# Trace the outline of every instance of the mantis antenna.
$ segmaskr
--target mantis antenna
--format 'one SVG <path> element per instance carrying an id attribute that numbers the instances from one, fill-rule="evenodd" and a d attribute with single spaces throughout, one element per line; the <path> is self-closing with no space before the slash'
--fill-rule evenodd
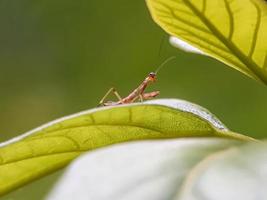
<path id="1" fill-rule="evenodd" d="M 160 65 L 156 70 L 155 73 L 156 74 L 159 72 L 162 67 L 170 61 L 176 58 L 176 56 L 172 56 L 168 58 L 161 64 Z"/>

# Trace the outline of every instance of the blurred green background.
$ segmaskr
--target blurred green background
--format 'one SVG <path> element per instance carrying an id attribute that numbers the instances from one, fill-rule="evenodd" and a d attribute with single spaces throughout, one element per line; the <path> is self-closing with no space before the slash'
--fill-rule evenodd
<path id="1" fill-rule="evenodd" d="M 144 0 L 133 1 L 115 0 L 111 1 L 83 0 L 42 0 L 38 1 L 28 0 L 0 0 L 0 22 L 1 26 L 0 37 L 0 89 L 1 93 L 0 104 L 0 141 L 6 140 L 54 119 L 83 110 L 95 107 L 104 94 L 111 86 L 115 86 L 122 95 L 126 95 L 140 83 L 149 72 L 154 70 L 158 64 L 171 55 L 176 55 L 177 59 L 171 62 L 160 72 L 157 83 L 148 90 L 156 89 L 161 91 L 160 98 L 180 98 L 196 103 L 207 108 L 226 124 L 231 130 L 258 138 L 265 138 L 267 127 L 266 119 L 267 87 L 257 82 L 215 60 L 203 56 L 186 53 L 174 48 L 168 44 L 168 36 L 152 21 L 145 4 Z M 60 174 L 58 171 L 57 173 L 30 184 L 2 198 L 9 200 L 21 200 L 42 199 Z"/>

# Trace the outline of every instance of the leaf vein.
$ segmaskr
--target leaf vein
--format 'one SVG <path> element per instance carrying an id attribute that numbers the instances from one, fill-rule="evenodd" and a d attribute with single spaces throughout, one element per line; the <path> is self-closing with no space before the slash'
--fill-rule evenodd
<path id="1" fill-rule="evenodd" d="M 201 11 L 204 15 L 205 13 L 207 4 L 206 0 L 203 0 L 202 5 L 202 11 Z"/>
<path id="2" fill-rule="evenodd" d="M 150 131 L 151 131 L 162 134 L 163 135 L 164 133 L 158 130 L 135 125 L 123 125 L 115 124 L 117 125 L 112 124 L 106 125 L 105 123 L 104 126 L 114 126 L 129 127 L 135 127 Z M 30 158 L 33 158 L 48 155 L 54 155 L 56 153 L 74 152 L 81 152 L 89 150 L 90 149 L 82 150 L 80 149 L 82 148 L 77 148 L 75 151 L 71 150 L 72 151 L 56 152 L 43 154 L 37 155 L 33 157 Z M 45 136 L 40 136 L 42 137 L 35 136 L 34 138 L 30 138 L 35 140 L 37 139 L 41 139 L 57 137 L 61 137 L 65 138 L 65 135 L 49 135 Z M 28 158 L 24 158 L 22 159 L 13 160 L 6 162 L 4 162 L 0 163 L 0 167 L 2 165 L 11 163 L 16 162 L 27 159 Z M 89 127 L 87 126 L 72 126 L 74 127 L 63 129 L 65 130 L 78 128 L 85 127 Z M 73 141 L 73 139 L 69 137 L 66 137 L 66 139 Z M 99 124 L 95 125 L 90 125 L 93 126 L 103 126 L 104 125 Z M 90 139 L 92 138 L 88 138 L 88 140 Z M 107 135 L 107 133 L 104 134 Z M 3 158 L 2 160 L 4 161 Z M 51 132 L 53 132 L 52 130 Z"/>
<path id="3" fill-rule="evenodd" d="M 261 11 L 257 4 L 254 1 L 250 0 L 253 5 L 255 6 L 257 14 L 256 18 L 256 22 L 254 31 L 252 41 L 251 47 L 249 52 L 248 57 L 252 59 L 253 54 L 255 50 L 257 39 L 258 33 L 260 28 L 261 18 Z"/>
<path id="4" fill-rule="evenodd" d="M 222 48 L 224 47 L 219 45 L 218 44 L 213 42 L 214 41 L 208 40 L 207 39 L 207 38 L 201 36 L 194 33 L 195 32 L 189 31 L 189 30 L 179 26 L 175 24 L 172 24 L 166 21 L 164 21 L 164 23 L 179 29 L 195 37 L 200 39 L 205 42 L 223 51 L 227 53 L 229 53 L 226 48 Z"/>
<path id="5" fill-rule="evenodd" d="M 65 135 L 60 137 L 63 137 L 67 139 L 73 143 L 76 148 L 76 149 L 80 149 L 80 146 L 78 142 L 68 135 L 67 134 L 63 134 Z"/>
<path id="6" fill-rule="evenodd" d="M 241 63 L 229 58 L 225 58 L 226 56 L 221 53 L 218 50 L 214 49 L 205 47 L 207 46 L 201 45 L 199 42 L 198 44 L 201 48 L 206 49 L 206 50 L 217 54 L 221 57 L 228 61 L 228 62 L 232 63 L 237 66 L 244 71 L 249 74 L 250 70 L 249 72 L 248 69 L 241 64 Z M 193 40 L 185 35 L 184 34 L 184 38 L 190 42 L 195 43 Z M 227 51 L 225 51 L 226 54 L 231 54 Z M 221 50 L 223 49 L 218 49 Z"/>
<path id="7" fill-rule="evenodd" d="M 0 169 L 1 167 L 2 166 L 19 162 L 32 159 L 43 157 L 56 155 L 60 154 L 75 153 L 79 153 L 86 152 L 86 150 L 70 150 L 72 151 L 56 152 L 49 153 L 37 155 L 33 157 L 28 157 L 21 159 L 14 160 L 6 162 L 0 163 Z"/>
<path id="8" fill-rule="evenodd" d="M 57 131 L 61 131 L 75 128 L 81 128 L 88 127 L 93 126 L 91 127 L 98 126 L 119 126 L 132 127 L 141 128 L 145 129 L 150 130 L 161 133 L 163 134 L 164 133 L 156 129 L 154 129 L 150 127 L 145 127 L 140 125 L 122 124 L 104 124 L 98 123 L 100 124 L 91 124 L 83 125 L 71 126 L 55 130 L 47 131 L 46 134 L 52 133 Z M 39 136 L 35 136 L 36 139 Z"/>
<path id="9" fill-rule="evenodd" d="M 205 33 L 210 34 L 212 33 L 207 29 L 197 25 L 189 21 L 182 18 L 175 14 L 175 13 L 172 8 L 165 4 L 161 3 L 162 6 L 169 10 L 169 12 L 172 16 L 173 18 L 178 20 L 179 21 L 180 21 L 185 24 L 189 25 L 199 30 L 200 30 Z M 156 8 L 155 8 L 158 12 L 160 10 Z M 178 13 L 180 11 L 176 9 Z M 191 16 L 193 16 L 192 13 Z"/>
<path id="10" fill-rule="evenodd" d="M 225 5 L 229 18 L 229 27 L 230 25 L 229 30 L 229 34 L 228 39 L 231 40 L 232 40 L 232 38 L 234 31 L 234 17 L 233 13 L 229 4 L 230 3 L 226 1 L 228 0 L 224 0 Z"/>

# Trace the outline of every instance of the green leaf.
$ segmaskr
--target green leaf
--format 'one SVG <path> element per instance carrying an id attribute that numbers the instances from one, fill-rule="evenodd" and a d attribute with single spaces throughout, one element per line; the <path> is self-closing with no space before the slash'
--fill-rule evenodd
<path id="1" fill-rule="evenodd" d="M 177 192 L 177 199 L 186 200 L 196 200 L 200 199 L 205 200 L 213 199 L 220 200 L 234 200 L 238 199 L 247 200 L 263 200 L 267 199 L 267 192 L 266 188 L 267 182 L 267 142 L 262 143 L 241 145 L 240 147 L 232 147 L 227 150 L 213 154 L 207 157 L 192 169 L 192 170 L 185 180 L 183 186 L 183 190 L 178 194 Z"/>
<path id="2" fill-rule="evenodd" d="M 131 104 L 113 107 L 106 107 L 98 108 L 86 111 L 51 122 L 10 141 L 0 144 L 0 194 L 4 194 L 22 185 L 65 166 L 72 160 L 86 151 L 116 143 L 135 140 L 186 137 L 223 137 L 249 141 L 254 139 L 230 132 L 220 121 L 206 110 L 196 105 L 185 101 L 170 99 L 162 99 L 136 104 Z"/>
<path id="3" fill-rule="evenodd" d="M 114 199 L 118 200 L 129 199 L 140 200 L 144 199 L 153 200 L 162 200 L 173 199 L 176 194 L 180 191 L 183 181 L 193 167 L 206 157 L 218 151 L 226 149 L 235 145 L 239 145 L 241 143 L 225 139 L 189 138 L 185 139 L 181 138 L 177 139 L 160 141 L 150 141 L 136 142 L 129 144 L 120 144 L 95 151 L 84 155 L 79 158 L 71 164 L 50 194 L 47 200 L 73 200 L 74 198 L 82 200 L 85 199 Z"/>
<path id="4" fill-rule="evenodd" d="M 219 60 L 238 70 L 255 79 L 260 80 L 267 84 L 267 39 L 266 35 L 267 29 L 267 3 L 262 0 L 146 0 L 148 7 L 155 22 L 163 28 L 168 33 L 192 45 L 206 54 Z"/>

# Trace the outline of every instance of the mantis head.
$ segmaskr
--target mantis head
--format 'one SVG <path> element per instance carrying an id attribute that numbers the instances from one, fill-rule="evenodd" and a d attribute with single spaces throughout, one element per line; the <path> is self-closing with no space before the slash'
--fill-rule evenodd
<path id="1" fill-rule="evenodd" d="M 149 77 L 147 77 L 150 82 L 155 82 L 156 80 L 156 73 L 154 72 L 150 72 L 148 76 Z"/>

